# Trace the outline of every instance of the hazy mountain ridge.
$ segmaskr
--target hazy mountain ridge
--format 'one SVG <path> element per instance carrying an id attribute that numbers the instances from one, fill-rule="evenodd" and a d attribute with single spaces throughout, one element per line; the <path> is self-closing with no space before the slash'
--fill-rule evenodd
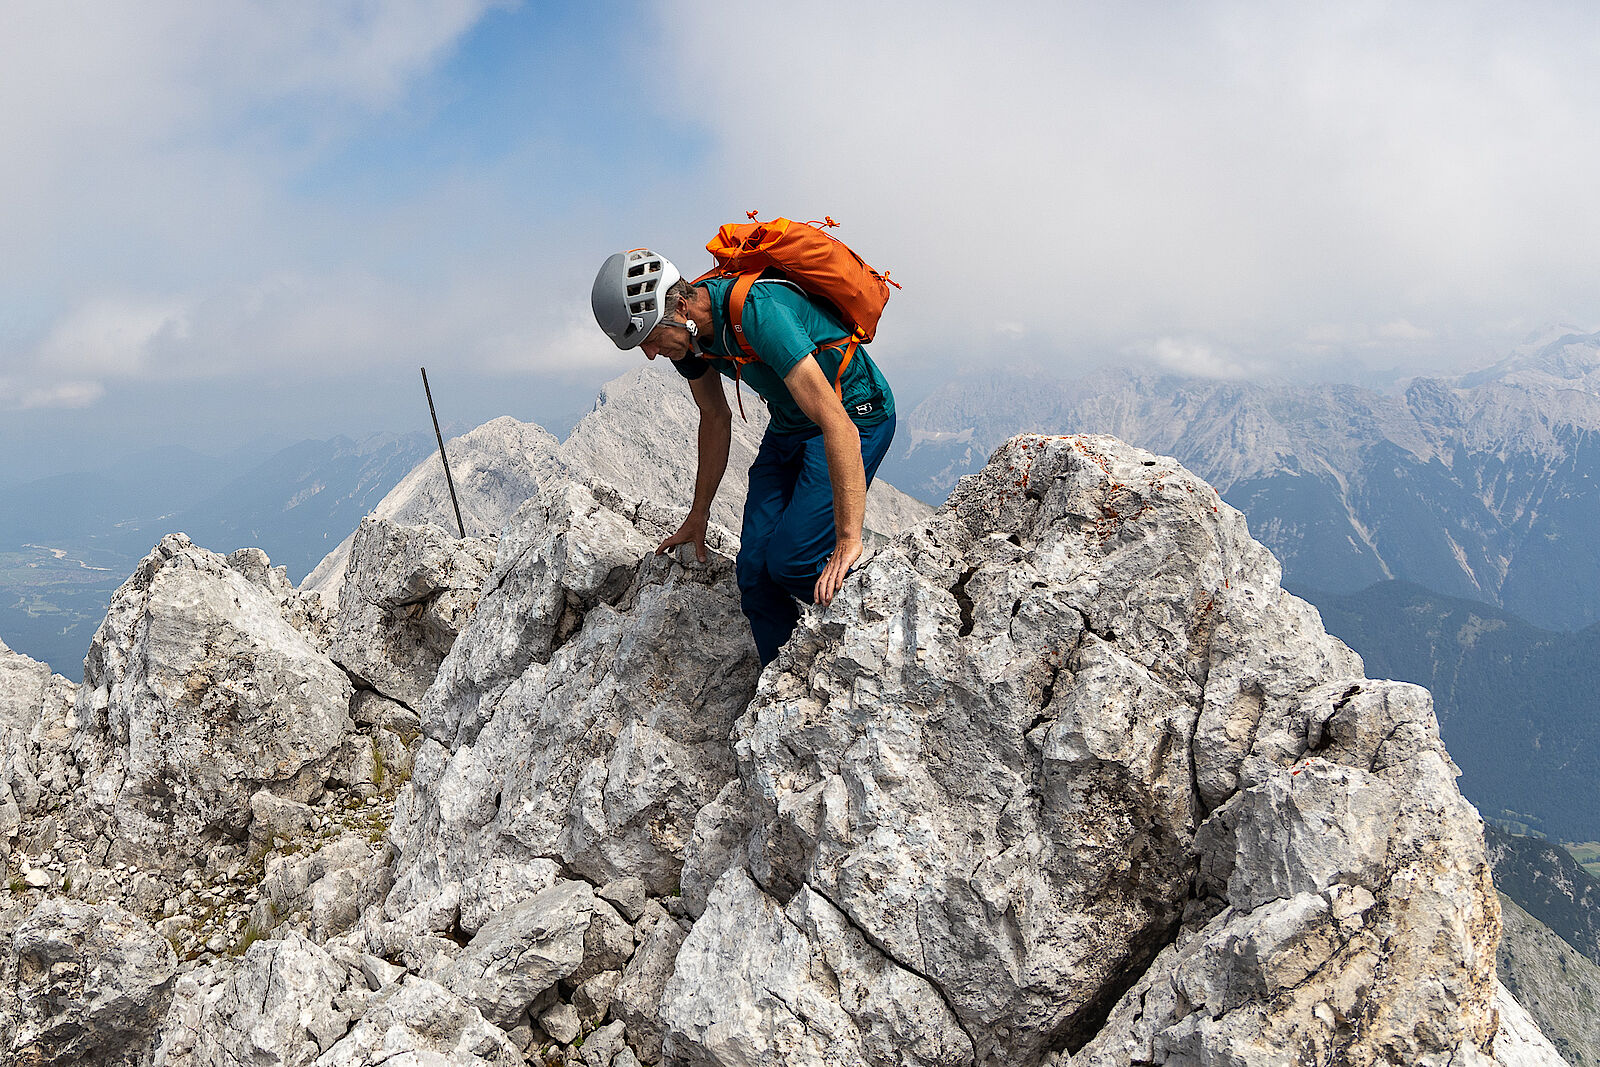
<path id="1" fill-rule="evenodd" d="M 294 444 L 262 460 L 205 456 L 183 449 L 164 449 L 130 456 L 101 471 L 51 476 L 5 490 L 0 511 L 0 634 L 10 646 L 73 678 L 80 674 L 83 654 L 116 588 L 162 534 L 179 529 L 225 551 L 247 546 L 264 546 L 297 580 L 329 551 L 329 536 L 340 538 L 434 445 L 431 432 L 376 434 L 356 441 L 343 436 Z"/>
<path id="2" fill-rule="evenodd" d="M 993 448 L 1015 431 L 1106 432 L 1174 456 L 1203 475 L 1249 517 L 1253 531 L 1281 558 L 1289 587 L 1347 593 L 1393 577 L 1509 608 L 1538 625 L 1570 629 L 1600 620 L 1600 558 L 1583 546 L 1600 523 L 1600 335 L 1568 335 L 1461 379 L 1416 378 L 1397 396 L 1355 386 L 1220 382 L 1138 370 L 1101 371 L 1072 381 L 998 374 L 947 385 L 905 417 L 905 444 L 896 449 L 890 475 L 924 499 L 941 499 L 959 476 L 981 465 Z"/>
<path id="3" fill-rule="evenodd" d="M 1600 967 L 1584 956 L 1502 893 L 1502 939 L 1496 962 L 1500 980 L 1536 1021 L 1539 1028 L 1572 1067 L 1595 1067 L 1600 1064 Z"/>

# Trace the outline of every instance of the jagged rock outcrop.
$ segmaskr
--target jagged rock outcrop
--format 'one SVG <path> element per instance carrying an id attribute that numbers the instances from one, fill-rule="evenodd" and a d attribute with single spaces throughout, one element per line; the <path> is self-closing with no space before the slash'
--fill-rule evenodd
<path id="1" fill-rule="evenodd" d="M 396 833 L 403 849 L 390 914 L 421 910 L 427 929 L 476 931 L 490 915 L 550 886 L 558 874 L 577 874 L 599 886 L 631 875 L 658 896 L 675 890 L 697 813 L 735 773 L 727 732 L 753 692 L 757 663 L 751 638 L 739 612 L 725 532 L 712 528 L 709 563 L 686 565 L 652 550 L 676 525 L 665 510 L 628 501 L 604 486 L 571 485 L 529 503 L 502 539 L 499 557 L 473 620 L 445 662 L 422 707 L 425 737 L 417 751 L 415 776 Z"/>
<path id="2" fill-rule="evenodd" d="M 425 530 L 371 523 L 372 558 L 349 571 L 385 610 L 320 632 L 313 598 L 283 594 L 263 559 L 224 560 L 170 537 L 124 587 L 74 705 L 78 798 L 96 845 L 97 888 L 153 877 L 160 892 L 215 900 L 199 869 L 173 870 L 190 849 L 251 906 L 198 945 L 182 908 L 131 935 L 184 946 L 166 987 L 140 999 L 155 1021 L 119 1045 L 161 1067 L 237 1062 L 366 1066 L 409 1059 L 436 1064 L 953 1065 L 1557 1064 L 1561 1061 L 1494 977 L 1497 910 L 1476 815 L 1457 793 L 1425 690 L 1364 678 L 1360 661 L 1278 584 L 1278 566 L 1215 492 L 1171 461 L 1099 436 L 1014 439 L 933 518 L 880 550 L 826 610 L 811 608 L 778 660 L 760 674 L 732 577 L 733 534 L 714 526 L 706 564 L 652 552 L 682 514 L 593 480 L 547 481 L 505 526 L 488 579 L 423 581 L 467 620 L 414 706 L 350 684 L 318 645 L 347 633 L 415 690 L 430 671 L 394 631 L 412 625 L 393 592 L 471 547 Z M 243 794 L 195 755 L 248 767 L 213 713 L 246 732 L 324 676 L 337 723 Z M 205 844 L 113 857 L 158 827 L 178 828 Z M 82 989 L 50 1003 L 56 1017 L 92 1015 L 93 995 Z M 398 743 L 410 781 L 378 778 Z M 160 776 L 134 770 L 169 749 Z M 5 973 L 0 998 L 31 988 Z"/>
<path id="3" fill-rule="evenodd" d="M 79 777 L 70 752 L 76 686 L 63 677 L 53 675 L 47 666 L 13 652 L 0 642 L 0 875 L 40 881 L 58 880 L 59 872 L 34 872 L 30 859 L 51 848 L 45 819 L 51 811 L 64 805 Z"/>
<path id="4" fill-rule="evenodd" d="M 436 526 L 406 526 L 382 519 L 367 518 L 356 533 L 343 581 L 340 613 L 329 655 L 358 683 L 408 707 L 415 707 L 435 677 L 440 663 L 469 618 L 494 559 L 494 540 L 473 538 L 458 540 Z"/>
<path id="5" fill-rule="evenodd" d="M 715 730 L 694 734 L 695 752 L 637 740 L 697 705 L 736 649 L 705 657 L 705 643 L 739 627 L 722 557 L 700 572 L 648 555 L 662 521 L 601 486 L 572 486 L 530 506 L 507 535 L 478 612 L 423 702 L 425 739 L 401 829 L 400 877 L 386 907 L 393 929 L 473 935 L 575 875 L 598 887 L 627 871 L 681 912 L 642 929 L 609 1008 L 645 1062 L 1038 1063 L 1069 1051 L 1088 1063 L 1183 1062 L 1186 1056 L 1268 1062 L 1282 1044 L 1351 1062 L 1488 1062 L 1496 1027 L 1493 952 L 1498 920 L 1475 814 L 1460 798 L 1423 690 L 1364 679 L 1359 659 L 1323 632 L 1312 609 L 1279 589 L 1276 564 L 1212 490 L 1170 462 L 1105 438 L 1028 438 L 1013 442 L 932 521 L 879 555 L 828 612 L 812 611 L 732 730 L 732 752 L 719 755 Z M 731 687 L 706 720 L 730 724 L 746 695 Z M 528 1006 L 548 1037 L 564 1033 L 566 1016 Z M 640 796 L 641 765 L 676 787 Z"/>
<path id="6" fill-rule="evenodd" d="M 528 498 L 536 494 L 541 486 L 559 484 L 572 473 L 558 455 L 560 442 L 542 428 L 504 415 L 446 443 L 446 450 L 467 536 L 477 538 L 495 536 Z M 455 512 L 440 459 L 436 453 L 421 462 L 380 501 L 369 517 L 406 525 L 434 525 L 446 530 L 456 530 Z M 338 605 L 355 535 L 353 531 L 301 582 L 301 590 L 316 592 L 328 603 Z"/>
<path id="7" fill-rule="evenodd" d="M 82 797 L 100 832 L 88 848 L 101 863 L 124 862 L 175 872 L 206 861 L 208 845 L 245 838 L 252 819 L 251 796 L 261 789 L 301 802 L 316 797 L 347 755 L 345 742 L 352 729 L 349 680 L 281 610 L 282 590 L 265 583 L 261 570 L 244 567 L 191 544 L 183 535 L 167 536 L 118 591 L 86 659 L 85 682 L 78 694 L 75 758 L 83 774 Z"/>

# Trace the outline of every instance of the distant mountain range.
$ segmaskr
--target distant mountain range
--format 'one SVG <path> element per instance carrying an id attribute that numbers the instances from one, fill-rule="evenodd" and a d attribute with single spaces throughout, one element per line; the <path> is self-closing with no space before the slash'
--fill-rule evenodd
<path id="1" fill-rule="evenodd" d="M 897 484 L 926 500 L 942 500 L 960 476 L 979 468 L 996 446 L 1018 431 L 1104 432 L 1176 458 L 1206 478 L 1249 518 L 1252 532 L 1280 557 L 1288 587 L 1348 594 L 1385 579 L 1410 581 L 1438 592 L 1502 606 L 1540 627 L 1572 629 L 1600 621 L 1600 552 L 1594 551 L 1600 509 L 1600 334 L 1569 335 L 1516 352 L 1493 368 L 1456 378 L 1416 378 L 1395 395 L 1355 386 L 1221 382 L 1134 370 L 1105 371 L 1070 380 L 993 373 L 948 384 L 904 417 L 901 444 L 884 470 Z"/>
<path id="2" fill-rule="evenodd" d="M 5 489 L 0 514 L 0 634 L 9 646 L 74 679 L 81 674 L 81 659 L 114 591 L 164 533 L 183 531 L 199 543 L 221 552 L 252 545 L 264 548 L 276 565 L 286 565 L 291 580 L 298 580 L 353 528 L 390 488 L 435 447 L 430 433 L 303 441 L 252 465 L 235 456 L 208 457 L 176 448 L 134 455 L 100 471 L 55 476 Z"/>

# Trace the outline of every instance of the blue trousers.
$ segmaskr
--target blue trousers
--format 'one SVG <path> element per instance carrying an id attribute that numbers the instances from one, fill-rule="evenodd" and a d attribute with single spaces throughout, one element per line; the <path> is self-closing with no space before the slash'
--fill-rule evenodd
<path id="1" fill-rule="evenodd" d="M 763 667 L 772 661 L 795 627 L 799 616 L 799 601 L 813 603 L 815 582 L 836 545 L 832 488 L 822 434 L 782 434 L 767 430 L 751 467 L 736 570 L 743 612 L 749 620 Z M 892 413 L 882 424 L 859 429 L 866 480 L 869 486 L 892 441 L 896 421 Z"/>

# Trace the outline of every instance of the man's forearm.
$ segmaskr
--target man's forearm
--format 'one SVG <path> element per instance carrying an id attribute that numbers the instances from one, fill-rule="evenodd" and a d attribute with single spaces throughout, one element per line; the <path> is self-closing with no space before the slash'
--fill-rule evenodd
<path id="1" fill-rule="evenodd" d="M 862 537 L 867 487 L 859 433 L 853 422 L 843 419 L 824 430 L 824 445 L 833 493 L 836 537 L 838 541 L 860 541 Z"/>
<path id="2" fill-rule="evenodd" d="M 699 424 L 697 469 L 694 495 L 691 512 L 707 517 L 726 469 L 731 441 L 731 419 L 719 419 L 702 414 Z"/>

